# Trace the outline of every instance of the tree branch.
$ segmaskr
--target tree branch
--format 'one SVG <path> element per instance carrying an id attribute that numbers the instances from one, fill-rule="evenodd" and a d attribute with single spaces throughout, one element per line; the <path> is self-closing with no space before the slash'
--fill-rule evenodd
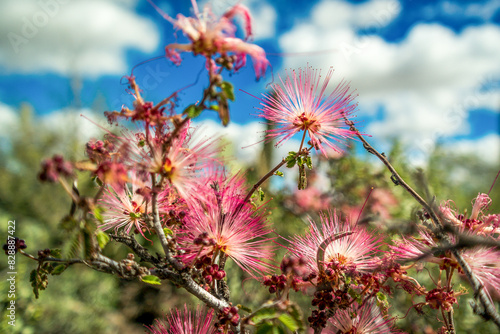
<path id="1" fill-rule="evenodd" d="M 396 185 L 401 185 L 426 211 L 429 215 L 431 219 L 438 228 L 440 233 L 436 234 L 436 237 L 447 246 L 449 243 L 447 236 L 443 233 L 445 229 L 445 225 L 438 216 L 433 208 L 414 190 L 405 182 L 388 160 L 384 154 L 381 154 L 366 141 L 352 122 L 345 118 L 346 122 L 350 127 L 350 130 L 355 132 L 357 137 L 361 140 L 365 149 L 370 153 L 378 157 L 392 174 L 391 179 Z M 475 276 L 467 262 L 464 259 L 458 249 L 452 247 L 451 251 L 462 269 L 474 291 L 474 295 L 478 297 L 489 319 L 491 319 L 500 329 L 500 317 L 492 303 L 484 291 L 484 288 Z"/>

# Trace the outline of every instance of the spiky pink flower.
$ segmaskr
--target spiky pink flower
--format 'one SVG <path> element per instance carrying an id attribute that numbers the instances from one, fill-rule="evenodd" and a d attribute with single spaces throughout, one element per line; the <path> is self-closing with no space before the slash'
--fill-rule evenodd
<path id="1" fill-rule="evenodd" d="M 235 261 L 237 265 L 252 275 L 256 272 L 261 273 L 269 271 L 270 265 L 266 262 L 273 258 L 272 250 L 268 245 L 270 239 L 267 235 L 270 231 L 265 221 L 265 213 L 262 207 L 256 209 L 244 200 L 245 196 L 244 181 L 239 175 L 227 179 L 221 172 L 209 177 L 204 185 L 199 187 L 197 192 L 199 196 L 198 201 L 189 203 L 189 211 L 184 220 L 184 225 L 179 238 L 179 242 L 187 252 L 181 257 L 185 263 L 191 264 L 197 256 L 212 255 L 215 262 L 217 254 L 223 253 Z M 201 234 L 208 235 L 208 237 L 215 240 L 215 245 L 201 248 L 193 242 Z"/>
<path id="2" fill-rule="evenodd" d="M 345 219 L 346 220 L 340 220 L 335 211 L 320 215 L 320 226 L 310 219 L 309 231 L 303 236 L 294 236 L 290 242 L 289 250 L 298 257 L 304 257 L 311 271 L 317 274 L 319 270 L 317 263 L 317 257 L 320 247 L 324 247 L 324 243 L 326 239 L 334 235 L 344 232 L 353 232 L 352 234 L 345 236 L 327 244 L 324 250 L 324 260 L 326 264 L 333 262 L 342 266 L 353 268 L 359 272 L 368 272 L 374 269 L 377 265 L 377 261 L 373 257 L 378 251 L 378 245 L 380 240 L 373 236 L 362 227 Z"/>
<path id="3" fill-rule="evenodd" d="M 303 136 L 308 135 L 312 144 L 326 156 L 327 151 L 322 144 L 340 153 L 348 140 L 356 134 L 345 124 L 345 119 L 353 113 L 356 107 L 353 101 L 355 97 L 350 91 L 349 83 L 342 82 L 327 96 L 325 92 L 333 74 L 333 68 L 329 69 L 324 80 L 321 82 L 321 72 L 308 67 L 304 70 L 293 70 L 284 80 L 280 77 L 281 85 L 273 84 L 271 93 L 263 94 L 259 117 L 264 118 L 272 123 L 276 128 L 267 131 L 267 139 L 279 139 L 276 146 L 298 133 L 303 132 Z"/>
<path id="4" fill-rule="evenodd" d="M 222 147 L 218 142 L 219 138 L 208 139 L 199 137 L 196 130 L 190 127 L 190 121 L 179 131 L 177 138 L 169 140 L 171 134 L 168 128 L 163 128 L 149 134 L 149 139 L 144 132 L 133 133 L 124 130 L 121 137 L 115 136 L 114 139 L 122 148 L 125 163 L 129 168 L 149 177 L 148 173 L 158 173 L 173 186 L 184 200 L 188 200 L 193 197 L 200 182 L 201 171 L 219 163 L 216 157 Z"/>
<path id="5" fill-rule="evenodd" d="M 500 251 L 490 247 L 476 246 L 476 247 L 465 249 L 461 251 L 463 257 L 476 277 L 486 289 L 489 296 L 491 291 L 500 291 Z M 432 262 L 443 266 L 447 265 L 458 266 L 454 257 L 450 253 L 445 256 L 437 257 L 433 255 L 433 249 L 440 246 L 429 233 L 421 231 L 421 238 L 403 238 L 403 241 L 397 242 L 395 246 L 390 246 L 400 259 L 424 259 L 428 262 Z M 465 234 L 474 234 L 462 228 L 461 232 Z M 455 242 L 456 238 L 454 236 L 450 236 L 451 243 Z"/>
<path id="6" fill-rule="evenodd" d="M 326 332 L 334 334 L 342 333 L 371 334 L 400 333 L 399 331 L 392 329 L 393 319 L 389 319 L 383 316 L 378 308 L 374 304 L 372 299 L 361 306 L 359 304 L 355 303 L 345 310 L 337 310 L 333 316 L 329 321 L 330 325 L 326 328 Z"/>
<path id="7" fill-rule="evenodd" d="M 452 207 L 453 201 L 447 201 L 440 206 L 440 210 L 444 217 L 445 218 L 454 225 L 459 228 L 463 228 L 479 235 L 486 236 L 492 236 L 500 233 L 500 214 L 492 214 L 486 215 L 485 212 L 492 201 L 487 194 L 479 193 L 477 197 L 472 202 L 473 205 L 471 213 L 468 217 L 463 214 L 458 214 Z"/>
<path id="8" fill-rule="evenodd" d="M 245 37 L 248 38 L 252 35 L 251 16 L 248 8 L 240 4 L 236 4 L 228 10 L 220 17 L 215 16 L 208 5 L 204 6 L 203 13 L 199 11 L 196 1 L 192 0 L 194 13 L 194 17 L 186 17 L 181 14 L 177 14 L 177 19 L 173 19 L 164 13 L 164 17 L 174 25 L 174 27 L 180 29 L 190 40 L 190 44 L 185 44 L 173 43 L 166 46 L 166 56 L 178 66 L 181 62 L 181 58 L 178 51 L 185 52 L 191 52 L 196 55 L 201 54 L 207 59 L 207 69 L 213 71 L 217 68 L 212 58 L 216 54 L 225 56 L 231 54 L 236 55 L 235 70 L 238 70 L 246 64 L 246 56 L 248 55 L 252 58 L 257 79 L 264 75 L 269 62 L 266 57 L 264 50 L 259 46 L 245 42 L 239 38 L 234 37 L 238 27 L 231 21 L 235 16 L 239 15 L 243 18 L 245 25 Z"/>
<path id="9" fill-rule="evenodd" d="M 200 172 L 208 168 L 217 161 L 216 156 L 220 149 L 218 138 L 214 138 L 207 140 L 200 140 L 193 142 L 193 133 L 189 133 L 188 125 L 173 142 L 167 153 L 163 155 L 162 162 L 163 164 L 160 170 L 160 174 L 165 176 L 178 191 L 181 196 L 186 200 L 193 196 L 200 181 Z M 157 143 L 153 156 L 158 154 L 159 147 Z"/>
<path id="10" fill-rule="evenodd" d="M 213 334 L 217 333 L 217 329 L 213 326 L 212 321 L 214 314 L 213 310 L 208 311 L 201 307 L 197 307 L 195 312 L 191 312 L 185 304 L 183 313 L 177 309 L 173 310 L 167 318 L 164 321 L 156 320 L 154 325 L 147 328 L 154 334 Z"/>
<path id="11" fill-rule="evenodd" d="M 151 212 L 152 207 L 150 202 L 149 202 L 135 191 L 139 188 L 136 182 L 132 182 L 131 189 L 127 186 L 124 187 L 124 191 L 117 191 L 113 188 L 108 186 L 98 204 L 104 208 L 102 215 L 103 224 L 99 227 L 104 231 L 113 228 L 115 231 L 123 227 L 126 233 L 130 233 L 133 228 L 137 229 L 144 237 L 144 230 L 150 230 L 145 222 L 146 215 Z"/>

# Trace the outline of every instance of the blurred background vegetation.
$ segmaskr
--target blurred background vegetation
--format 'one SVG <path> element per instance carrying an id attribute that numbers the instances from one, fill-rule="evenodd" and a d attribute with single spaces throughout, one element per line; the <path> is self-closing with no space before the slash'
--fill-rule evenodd
<path id="1" fill-rule="evenodd" d="M 16 327 L 8 326 L 6 320 L 7 294 L 8 286 L 5 280 L 0 281 L 2 319 L 0 333 L 115 333 L 128 334 L 145 332 L 144 324 L 151 324 L 155 318 L 164 316 L 171 307 L 197 303 L 189 295 L 167 282 L 156 288 L 140 282 L 124 280 L 77 265 L 71 267 L 60 276 L 50 276 L 48 289 L 41 292 L 39 299 L 35 299 L 29 281 L 29 272 L 35 268 L 35 262 L 17 254 L 16 263 Z M 304 233 L 308 219 L 317 220 L 317 210 L 333 208 L 352 219 L 358 219 L 371 228 L 396 236 L 410 232 L 415 225 L 418 206 L 403 190 L 392 183 L 389 174 L 377 160 L 365 154 L 355 154 L 355 144 L 347 154 L 326 160 L 315 156 L 315 170 L 309 172 L 309 187 L 302 191 L 264 186 L 269 210 L 269 220 L 278 235 L 286 238 L 295 233 Z M 29 106 L 21 107 L 19 123 L 5 134 L 0 147 L 0 201 L 1 239 L 5 240 L 8 220 L 16 220 L 16 235 L 27 242 L 27 252 L 36 255 L 38 249 L 63 248 L 68 237 L 58 226 L 68 211 L 72 202 L 56 184 L 41 184 L 37 179 L 40 161 L 58 152 L 71 160 L 83 159 L 83 143 L 69 132 L 63 133 L 41 123 Z M 499 168 L 487 165 L 475 156 L 461 156 L 437 146 L 426 165 L 419 172 L 406 164 L 405 147 L 394 141 L 391 151 L 386 153 L 402 176 L 422 193 L 427 187 L 438 203 L 451 199 L 460 210 L 471 210 L 471 201 L 480 192 L 488 192 Z M 229 261 L 227 268 L 232 303 L 255 307 L 270 298 L 269 292 L 256 281 L 251 279 Z M 494 333 L 496 328 L 473 314 L 467 300 L 473 297 L 469 294 L 460 298 L 460 306 L 454 309 L 457 332 Z M 397 328 L 412 333 L 435 333 L 441 327 L 434 309 L 421 316 L 411 309 L 407 316 L 397 322 Z M 252 166 L 245 166 L 250 185 L 270 169 L 273 151 L 271 144 L 262 145 L 261 159 Z M 396 290 L 390 311 L 393 316 L 403 317 L 412 304 L 408 296 Z M 128 250 L 121 246 L 109 244 L 104 254 L 119 260 L 126 257 Z M 301 305 L 305 318 L 310 314 L 309 297 L 293 292 L 291 297 Z M 500 212 L 500 187 L 498 183 L 490 195 L 493 201 L 490 212 Z M 82 192 L 93 193 L 93 186 L 85 175 L 80 175 L 79 186 Z M 423 271 L 415 276 L 425 284 L 430 283 L 429 273 Z M 277 265 L 285 253 L 285 248 L 277 248 Z M 0 264 L 1 273 L 6 274 L 7 257 Z M 361 207 L 368 196 L 368 202 L 361 213 Z M 79 124 L 68 124 L 69 129 Z M 144 246 L 152 247 L 147 241 Z M 287 241 L 276 239 L 283 244 Z"/>

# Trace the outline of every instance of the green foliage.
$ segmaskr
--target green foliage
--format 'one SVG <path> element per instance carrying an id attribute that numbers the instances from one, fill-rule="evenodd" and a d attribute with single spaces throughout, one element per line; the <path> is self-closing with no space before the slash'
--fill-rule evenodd
<path id="1" fill-rule="evenodd" d="M 234 89 L 233 85 L 229 82 L 225 81 L 223 82 L 222 82 L 220 87 L 221 87 L 224 97 L 232 101 L 234 101 L 235 100 Z"/>
<path id="2" fill-rule="evenodd" d="M 99 230 L 96 232 L 96 236 L 99 246 L 100 249 L 104 249 L 104 248 L 108 243 L 110 241 L 110 237 L 104 232 L 100 230 Z"/>
<path id="3" fill-rule="evenodd" d="M 302 332 L 304 328 L 302 319 L 302 315 L 297 305 L 289 302 L 284 308 L 282 304 L 279 308 L 275 303 L 269 302 L 269 303 L 254 313 L 254 314 L 251 318 L 252 323 L 255 325 L 256 333 L 287 333 L 286 329 L 292 332 Z"/>
<path id="4" fill-rule="evenodd" d="M 185 109 L 183 113 L 186 114 L 187 114 L 188 117 L 193 119 L 202 114 L 203 108 L 195 104 L 191 104 Z"/>
<path id="5" fill-rule="evenodd" d="M 183 304 L 187 298 L 182 291 L 168 284 L 149 285 L 122 281 L 108 275 L 92 271 L 83 266 L 74 265 L 70 268 L 60 264 L 44 264 L 37 270 L 36 263 L 17 254 L 16 265 L 18 274 L 16 300 L 20 316 L 14 333 L 115 333 L 119 332 L 142 333 L 143 314 L 155 314 L 158 318 L 164 310 Z M 95 232 L 95 224 L 68 215 L 59 225 L 60 218 L 68 213 L 72 202 L 57 185 L 42 185 L 36 181 L 37 167 L 42 159 L 57 152 L 75 159 L 82 158 L 80 144 L 76 138 L 60 137 L 33 120 L 29 110 L 24 109 L 19 127 L 9 138 L 9 143 L 0 149 L 0 218 L 4 221 L 16 218 L 18 229 L 15 233 L 27 242 L 29 252 L 36 254 L 36 250 L 62 244 L 64 257 L 87 256 L 91 248 L 90 235 Z M 373 211 L 370 197 L 361 218 L 368 228 L 380 230 L 396 236 L 405 232 L 415 218 L 413 214 L 419 206 L 401 188 L 390 181 L 390 175 L 378 161 L 365 154 L 355 154 L 355 149 L 341 157 L 325 161 L 314 157 L 314 167 L 308 175 L 309 187 L 315 187 L 314 173 L 324 173 L 332 185 L 327 194 L 331 200 L 331 207 L 338 209 L 360 208 L 371 188 L 384 190 L 397 201 L 388 207 L 389 217 L 383 217 Z M 421 193 L 436 197 L 437 203 L 452 199 L 460 211 L 470 210 L 472 199 L 480 192 L 488 192 L 497 171 L 497 166 L 489 166 L 470 156 L 462 156 L 438 147 L 420 173 L 406 163 L 405 148 L 396 142 L 387 155 L 400 174 Z M 296 233 L 302 234 L 307 226 L 304 222 L 306 216 L 317 217 L 317 212 L 307 211 L 296 214 L 291 190 L 271 188 L 265 183 L 258 197 L 265 192 L 268 198 L 273 198 L 272 209 L 268 209 L 269 221 L 277 234 L 286 238 Z M 291 298 L 299 304 L 286 312 L 266 307 L 253 317 L 258 333 L 283 333 L 303 330 L 303 325 L 300 309 L 307 315 L 311 309 L 309 297 L 300 293 L 290 292 Z M 248 277 L 232 262 L 226 263 L 227 281 L 231 291 L 231 300 L 248 306 L 247 311 L 254 310 L 271 297 L 256 280 L 244 280 Z M 458 333 L 466 332 L 491 333 L 496 327 L 473 314 L 467 302 L 469 296 L 460 296 L 460 305 L 455 310 L 455 323 Z M 397 321 L 398 328 L 410 332 L 419 332 L 428 326 L 438 330 L 440 326 L 433 312 L 422 316 L 410 309 L 407 317 Z M 390 315 L 404 316 L 413 304 L 406 295 L 394 286 L 394 293 L 390 298 Z M 125 258 L 127 251 L 109 242 L 108 234 L 100 232 L 98 236 L 99 246 L 114 258 Z M 266 162 L 249 170 L 247 175 L 251 184 L 269 170 L 272 155 L 268 149 L 263 156 Z M 297 152 L 290 152 L 285 159 L 289 168 L 300 165 L 305 175 L 305 166 L 311 169 L 313 165 L 312 157 L 297 157 Z M 490 212 L 500 212 L 500 192 L 493 190 Z M 416 272 L 412 269 L 409 273 L 425 285 L 432 280 L 427 272 Z M 94 184 L 79 181 L 79 189 L 82 193 L 95 191 Z M 378 294 L 377 302 L 387 306 L 386 295 Z M 277 260 L 286 253 L 286 248 L 277 248 Z M 54 147 L 61 147 L 61 141 L 69 148 L 62 152 Z M 101 221 L 100 211 L 96 210 L 93 216 Z M 0 332 L 10 332 L 11 328 L 0 327 Z M 225 92 L 225 98 L 232 101 L 230 93 Z M 0 288 L 5 291 L 5 282 L 0 282 Z M 50 288 L 41 293 L 50 281 Z M 5 261 L 0 264 L 0 269 L 4 269 Z M 172 230 L 166 230 L 165 234 L 173 234 Z M 50 253 L 55 258 L 61 254 Z M 286 240 L 278 239 L 286 246 Z M 33 291 L 38 299 L 33 299 Z"/>
<path id="6" fill-rule="evenodd" d="M 151 275 L 148 275 L 141 277 L 141 280 L 146 283 L 148 284 L 157 285 L 161 285 L 161 280 L 157 276 Z"/>

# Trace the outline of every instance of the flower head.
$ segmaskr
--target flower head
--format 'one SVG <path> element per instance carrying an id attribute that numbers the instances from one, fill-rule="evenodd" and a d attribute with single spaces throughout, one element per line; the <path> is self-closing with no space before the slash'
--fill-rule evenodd
<path id="1" fill-rule="evenodd" d="M 284 81 L 280 77 L 281 85 L 275 84 L 271 93 L 265 94 L 261 102 L 262 107 L 259 116 L 271 122 L 276 128 L 267 131 L 267 139 L 279 138 L 277 145 L 287 140 L 294 135 L 302 131 L 309 136 L 311 143 L 326 156 L 327 152 L 322 144 L 336 151 L 341 151 L 347 140 L 353 137 L 355 133 L 346 126 L 345 119 L 354 112 L 356 106 L 353 102 L 354 95 L 348 92 L 350 88 L 347 83 L 341 82 L 330 95 L 326 96 L 325 92 L 334 71 L 331 67 L 322 83 L 321 81 L 321 72 L 308 67 L 304 70 L 292 71 Z"/>
<path id="2" fill-rule="evenodd" d="M 452 207 L 452 201 L 447 201 L 440 206 L 440 210 L 444 217 L 454 225 L 460 229 L 464 229 L 478 235 L 487 236 L 492 236 L 500 233 L 500 214 L 485 214 L 485 213 L 492 201 L 487 194 L 479 193 L 477 197 L 471 202 L 473 203 L 471 214 L 467 216 L 463 214 L 458 214 Z"/>
<path id="3" fill-rule="evenodd" d="M 500 252 L 494 248 L 481 246 L 477 246 L 472 248 L 467 248 L 461 251 L 463 258 L 469 266 L 476 277 L 485 288 L 488 295 L 492 290 L 500 291 Z M 459 266 L 452 254 L 447 252 L 439 257 L 432 255 L 434 248 L 438 248 L 439 244 L 433 236 L 427 232 L 421 231 L 420 238 L 403 238 L 403 241 L 396 243 L 396 246 L 391 246 L 392 250 L 396 252 L 399 259 L 411 259 L 424 258 L 426 261 L 438 264 L 442 267 L 448 266 L 457 267 Z M 462 233 L 467 234 L 474 234 L 462 228 Z M 450 237 L 451 242 L 455 242 L 456 237 L 452 235 Z"/>
<path id="4" fill-rule="evenodd" d="M 380 312 L 374 304 L 372 299 L 361 306 L 359 304 L 355 303 L 345 310 L 337 310 L 333 316 L 329 321 L 331 325 L 327 328 L 327 332 L 332 333 L 337 333 L 376 334 L 394 333 L 399 332 L 392 329 L 392 319 L 388 319 L 382 316 Z"/>
<path id="5" fill-rule="evenodd" d="M 145 216 L 148 212 L 151 213 L 151 204 L 143 196 L 139 195 L 136 191 L 138 188 L 133 181 L 131 189 L 125 185 L 124 191 L 117 191 L 112 187 L 108 186 L 99 203 L 105 210 L 102 215 L 103 223 L 100 227 L 103 230 L 113 229 L 117 230 L 123 227 L 126 233 L 130 233 L 133 228 L 137 229 L 144 237 L 144 231 L 149 229 L 148 228 L 145 222 Z"/>
<path id="6" fill-rule="evenodd" d="M 207 311 L 198 306 L 195 312 L 189 311 L 186 304 L 184 307 L 184 312 L 182 312 L 177 309 L 171 312 L 169 316 L 164 321 L 156 320 L 156 324 L 148 329 L 154 334 L 214 334 L 217 332 L 215 327 L 212 325 L 212 321 L 214 313 L 213 310 Z"/>
<path id="7" fill-rule="evenodd" d="M 132 173 L 130 187 L 127 183 L 120 191 L 108 185 L 99 201 L 99 205 L 104 209 L 102 216 L 103 224 L 99 226 L 101 230 L 105 230 L 112 229 L 117 230 L 123 227 L 126 233 L 130 233 L 133 228 L 143 236 L 145 231 L 149 231 L 149 227 L 147 223 L 148 217 L 152 212 L 151 195 L 151 191 L 150 182 L 143 183 L 137 175 Z M 158 194 L 158 207 L 160 215 L 164 215 L 169 212 L 176 214 L 184 203 L 180 201 L 173 200 L 173 190 L 169 186 Z"/>
<path id="8" fill-rule="evenodd" d="M 246 38 L 250 37 L 252 33 L 251 18 L 248 8 L 240 4 L 236 4 L 228 10 L 220 17 L 215 16 L 208 5 L 204 7 L 203 12 L 200 12 L 195 0 L 192 1 L 194 12 L 194 17 L 186 17 L 182 14 L 178 14 L 176 19 L 166 17 L 174 26 L 182 31 L 190 41 L 189 45 L 176 43 L 170 44 L 165 48 L 167 57 L 178 65 L 182 62 L 178 51 L 191 52 L 196 55 L 201 54 L 207 59 L 207 69 L 213 72 L 216 66 L 212 58 L 214 55 L 227 56 L 232 53 L 235 57 L 234 69 L 238 70 L 246 64 L 246 57 L 248 54 L 252 58 L 257 79 L 264 75 L 266 69 L 269 64 L 264 51 L 261 47 L 246 42 L 240 39 L 235 37 L 236 26 L 231 20 L 238 15 L 242 16 L 245 24 L 245 34 Z"/>
<path id="9" fill-rule="evenodd" d="M 190 127 L 190 121 L 182 128 L 174 139 L 170 139 L 171 133 L 168 128 L 164 127 L 147 136 L 142 132 L 133 133 L 129 131 L 123 131 L 121 137 L 115 136 L 114 141 L 126 152 L 122 153 L 124 164 L 132 170 L 149 178 L 149 173 L 158 173 L 174 188 L 184 200 L 189 200 L 196 193 L 196 189 L 201 181 L 201 171 L 209 168 L 218 163 L 216 156 L 221 149 L 217 138 L 208 139 L 199 137 L 196 131 Z"/>
<path id="10" fill-rule="evenodd" d="M 380 240 L 370 234 L 363 228 L 346 220 L 341 221 L 334 211 L 327 214 L 320 214 L 321 223 L 319 227 L 311 219 L 309 231 L 303 236 L 296 236 L 292 239 L 289 247 L 290 251 L 298 257 L 304 256 L 311 271 L 317 274 L 319 270 L 317 263 L 317 254 L 327 238 L 343 232 L 353 232 L 353 233 L 338 239 L 326 245 L 324 252 L 324 260 L 325 264 L 332 263 L 339 266 L 353 268 L 359 272 L 367 272 L 373 270 L 376 266 L 376 261 L 371 257 L 378 251 L 377 247 Z"/>
<path id="11" fill-rule="evenodd" d="M 265 213 L 262 207 L 257 209 L 248 203 L 244 201 L 244 194 L 243 179 L 238 175 L 227 179 L 221 172 L 207 178 L 204 186 L 200 186 L 197 192 L 201 196 L 198 201 L 189 203 L 189 214 L 184 218 L 183 236 L 179 236 L 179 242 L 184 248 L 186 252 L 183 256 L 183 261 L 190 263 L 198 256 L 208 255 L 215 257 L 218 252 L 223 253 L 232 259 L 244 270 L 249 273 L 268 271 L 270 266 L 264 261 L 272 259 L 272 253 L 267 244 L 270 239 L 266 236 L 270 231 L 265 223 Z M 209 247 L 201 247 L 193 241 L 201 235 L 207 236 L 215 242 Z"/>

